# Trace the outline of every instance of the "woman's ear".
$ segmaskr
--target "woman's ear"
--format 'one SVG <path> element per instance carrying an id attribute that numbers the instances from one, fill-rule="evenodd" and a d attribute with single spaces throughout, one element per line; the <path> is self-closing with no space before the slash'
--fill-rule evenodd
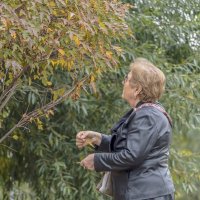
<path id="1" fill-rule="evenodd" d="M 136 94 L 137 96 L 141 93 L 142 89 L 142 87 L 139 83 L 136 88 Z"/>

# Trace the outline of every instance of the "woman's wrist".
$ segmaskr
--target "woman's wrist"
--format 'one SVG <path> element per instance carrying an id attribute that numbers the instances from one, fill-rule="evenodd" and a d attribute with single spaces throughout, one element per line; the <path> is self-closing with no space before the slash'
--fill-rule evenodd
<path id="1" fill-rule="evenodd" d="M 95 137 L 94 144 L 98 146 L 101 144 L 102 136 L 102 134 L 97 132 L 95 132 Z"/>

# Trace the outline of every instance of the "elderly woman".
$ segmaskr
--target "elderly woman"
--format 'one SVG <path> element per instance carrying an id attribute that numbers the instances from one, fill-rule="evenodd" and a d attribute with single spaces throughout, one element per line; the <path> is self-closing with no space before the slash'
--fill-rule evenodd
<path id="1" fill-rule="evenodd" d="M 109 171 L 111 172 L 113 195 L 113 200 L 142 200 L 146 199 L 157 200 L 174 200 L 174 188 L 168 166 L 169 149 L 171 137 L 171 121 L 169 116 L 158 102 L 165 88 L 165 77 L 162 71 L 160 70 L 147 60 L 142 58 L 137 58 L 130 66 L 130 71 L 124 81 L 122 97 L 124 99 L 130 104 L 131 108 L 114 126 L 111 130 L 111 136 L 92 131 L 82 131 L 77 134 L 76 139 L 76 145 L 81 148 L 88 144 L 89 139 L 96 147 L 97 152 L 89 155 L 81 161 L 81 165 L 88 170 L 94 170 L 98 172 Z"/>

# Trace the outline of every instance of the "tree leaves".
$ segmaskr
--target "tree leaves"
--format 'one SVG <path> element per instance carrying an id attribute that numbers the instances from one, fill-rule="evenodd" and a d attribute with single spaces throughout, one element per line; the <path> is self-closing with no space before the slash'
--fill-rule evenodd
<path id="1" fill-rule="evenodd" d="M 67 112 L 67 116 L 70 120 L 69 129 L 62 129 L 62 135 L 58 130 L 57 124 L 62 127 L 60 123 L 47 124 L 58 110 L 54 106 L 64 101 L 69 103 L 69 107 L 75 107 L 82 91 L 89 93 L 97 92 L 96 82 L 104 73 L 116 68 L 119 63 L 119 57 L 124 53 L 120 49 L 120 41 L 130 34 L 125 20 L 128 6 L 117 1 L 71 0 L 45 0 L 21 1 L 1 0 L 0 5 L 0 112 L 1 140 L 9 147 L 2 150 L 1 155 L 6 158 L 9 154 L 13 161 L 7 169 L 10 173 L 9 177 L 4 167 L 0 168 L 5 172 L 5 177 L 1 180 L 7 190 L 3 196 L 9 196 L 9 191 L 14 191 L 14 198 L 55 199 L 66 199 L 67 195 L 74 199 L 83 196 L 83 191 L 79 195 L 73 182 L 72 175 L 68 173 L 74 148 L 68 140 L 67 136 L 78 129 L 78 122 L 74 117 L 73 112 Z M 83 185 L 90 193 L 94 189 L 94 180 L 88 179 Z M 87 107 L 82 107 L 77 108 L 87 115 Z M 73 174 L 77 173 L 75 166 Z M 87 187 L 92 182 L 93 187 Z M 89 194 L 84 197 L 88 199 Z"/>

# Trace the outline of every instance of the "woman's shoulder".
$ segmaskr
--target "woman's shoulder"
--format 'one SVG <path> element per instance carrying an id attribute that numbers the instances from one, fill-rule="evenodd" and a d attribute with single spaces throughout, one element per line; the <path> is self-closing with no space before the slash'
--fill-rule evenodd
<path id="1" fill-rule="evenodd" d="M 145 119 L 150 121 L 154 121 L 155 124 L 160 123 L 169 124 L 169 120 L 168 119 L 164 113 L 165 111 L 163 107 L 160 108 L 162 109 L 159 109 L 160 105 L 159 107 L 153 106 L 145 106 L 137 110 L 136 108 L 135 113 L 134 120 L 139 120 L 143 118 L 144 119 L 145 117 Z"/>

